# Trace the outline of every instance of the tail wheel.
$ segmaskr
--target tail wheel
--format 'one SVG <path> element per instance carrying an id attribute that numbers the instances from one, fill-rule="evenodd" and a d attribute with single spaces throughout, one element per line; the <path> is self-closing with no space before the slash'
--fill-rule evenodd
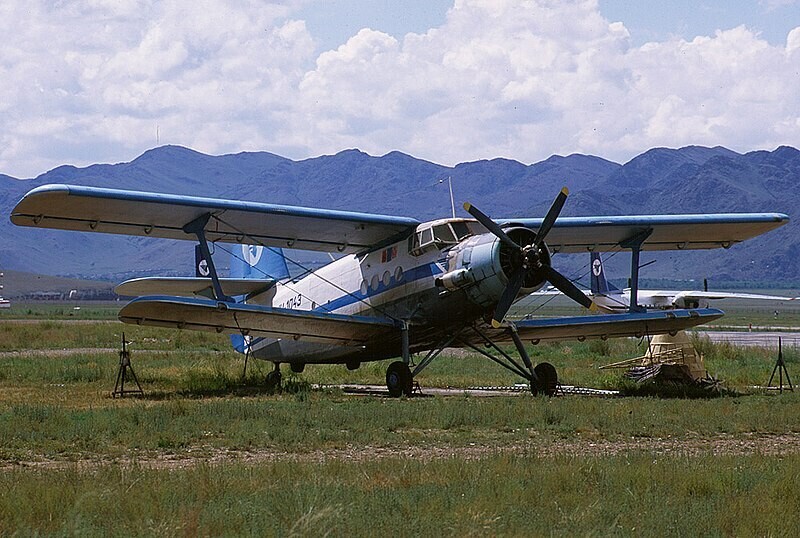
<path id="1" fill-rule="evenodd" d="M 401 361 L 395 361 L 388 366 L 386 374 L 386 383 L 390 397 L 398 397 L 404 394 L 409 397 L 412 392 L 412 384 L 413 380 L 411 372 L 407 364 Z"/>
<path id="2" fill-rule="evenodd" d="M 265 376 L 265 384 L 267 388 L 272 389 L 279 389 L 281 386 L 282 376 L 279 363 L 275 363 L 275 368 Z"/>
<path id="3" fill-rule="evenodd" d="M 556 369 L 552 364 L 545 362 L 539 364 L 534 368 L 534 372 L 538 378 L 537 387 L 538 392 L 543 393 L 548 396 L 553 396 L 557 393 L 558 387 L 558 377 Z"/>

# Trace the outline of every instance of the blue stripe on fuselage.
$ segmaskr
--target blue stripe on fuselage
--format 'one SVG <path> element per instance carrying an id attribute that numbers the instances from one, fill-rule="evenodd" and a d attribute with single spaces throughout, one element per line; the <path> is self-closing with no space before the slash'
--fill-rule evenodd
<path id="1" fill-rule="evenodd" d="M 317 306 L 313 311 L 331 313 L 338 309 L 354 304 L 376 296 L 403 285 L 427 278 L 431 278 L 435 275 L 441 274 L 444 272 L 436 262 L 421 265 L 404 272 L 401 279 L 397 280 L 393 275 L 388 286 L 381 281 L 377 290 L 368 289 L 367 293 L 363 294 L 358 290 L 333 300 L 324 305 Z M 256 337 L 251 340 L 250 345 L 251 349 L 265 340 L 273 341 L 275 339 L 262 337 Z"/>
<path id="2" fill-rule="evenodd" d="M 431 278 L 435 275 L 440 274 L 444 272 L 437 263 L 431 263 L 419 266 L 404 272 L 399 280 L 392 276 L 388 285 L 384 284 L 382 280 L 379 282 L 377 290 L 373 290 L 369 286 L 366 294 L 362 293 L 361 290 L 356 290 L 331 301 L 323 305 L 317 306 L 313 311 L 333 312 L 347 306 L 372 298 L 397 287 L 409 284 L 413 282 L 427 278 Z"/>

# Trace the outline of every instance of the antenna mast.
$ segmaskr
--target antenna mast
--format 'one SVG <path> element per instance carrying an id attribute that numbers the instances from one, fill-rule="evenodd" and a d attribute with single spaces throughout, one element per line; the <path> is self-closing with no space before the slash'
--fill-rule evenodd
<path id="1" fill-rule="evenodd" d="M 453 191 L 452 184 L 452 180 L 451 176 L 448 176 L 448 180 L 449 190 L 451 205 L 452 214 L 452 218 L 456 218 Z"/>

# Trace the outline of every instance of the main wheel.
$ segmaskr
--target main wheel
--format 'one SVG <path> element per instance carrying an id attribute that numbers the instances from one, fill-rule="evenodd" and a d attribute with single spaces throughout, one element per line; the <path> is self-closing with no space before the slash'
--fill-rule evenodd
<path id="1" fill-rule="evenodd" d="M 388 366 L 386 374 L 386 383 L 390 396 L 394 397 L 398 397 L 404 394 L 409 397 L 412 392 L 412 375 L 408 365 L 401 361 L 395 361 Z"/>
<path id="2" fill-rule="evenodd" d="M 548 396 L 554 396 L 558 389 L 558 377 L 556 369 L 552 364 L 545 362 L 539 364 L 533 369 L 538 379 L 537 387 L 538 391 Z"/>
<path id="3" fill-rule="evenodd" d="M 276 365 L 276 368 L 267 374 L 265 378 L 265 383 L 268 389 L 277 389 L 281 387 L 282 376 L 281 372 Z"/>

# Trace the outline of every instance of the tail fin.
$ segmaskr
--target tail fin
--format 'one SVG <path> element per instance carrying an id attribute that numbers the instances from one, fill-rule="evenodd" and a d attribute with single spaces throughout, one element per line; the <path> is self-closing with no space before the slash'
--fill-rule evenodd
<path id="1" fill-rule="evenodd" d="M 271 278 L 277 280 L 289 278 L 290 274 L 281 248 L 266 247 L 258 245 L 242 245 L 233 247 L 230 266 L 230 274 L 231 278 L 254 279 Z"/>
<path id="2" fill-rule="evenodd" d="M 281 248 L 266 247 L 258 245 L 234 246 L 231 252 L 230 271 L 230 278 L 253 279 L 263 279 L 268 278 L 279 280 L 291 277 Z M 232 334 L 230 337 L 233 348 L 240 353 L 246 353 L 250 344 L 250 337 L 239 334 Z M 238 302 L 244 298 L 237 298 Z"/>
<path id="3" fill-rule="evenodd" d="M 591 290 L 592 294 L 606 294 L 611 291 L 616 291 L 619 289 L 607 282 L 602 261 L 599 253 L 593 252 L 591 254 Z"/>

